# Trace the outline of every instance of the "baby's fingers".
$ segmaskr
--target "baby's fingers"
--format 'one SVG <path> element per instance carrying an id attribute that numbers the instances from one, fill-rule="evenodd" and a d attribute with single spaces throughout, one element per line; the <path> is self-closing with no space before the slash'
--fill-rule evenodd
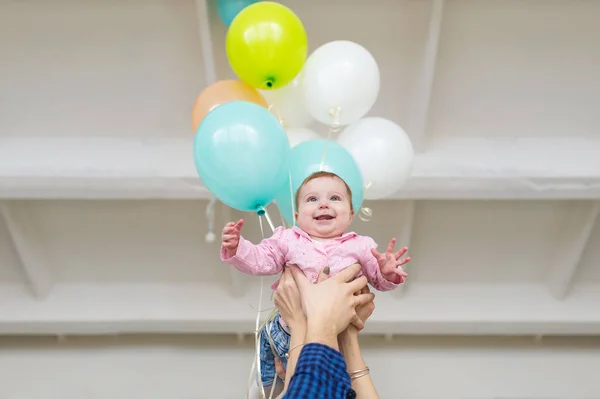
<path id="1" fill-rule="evenodd" d="M 234 228 L 237 230 L 241 230 L 242 226 L 243 228 L 244 220 L 242 219 L 238 220 L 234 225 Z"/>
<path id="2" fill-rule="evenodd" d="M 408 247 L 404 247 L 395 253 L 395 257 L 397 261 L 401 256 L 402 256 L 408 251 Z"/>
<path id="3" fill-rule="evenodd" d="M 382 254 L 380 254 L 374 247 L 373 249 L 372 247 L 371 252 L 375 258 L 379 260 L 382 256 Z"/>
<path id="4" fill-rule="evenodd" d="M 395 273 L 402 277 L 408 277 L 408 274 L 401 268 L 403 267 L 398 267 L 395 271 Z"/>
<path id="5" fill-rule="evenodd" d="M 394 249 L 394 247 L 396 243 L 396 238 L 392 238 L 389 243 L 387 249 L 386 253 L 392 253 Z"/>
<path id="6" fill-rule="evenodd" d="M 411 258 L 409 257 L 405 257 L 407 258 L 401 259 L 396 263 L 397 266 L 401 266 L 408 263 L 409 261 L 410 263 Z"/>

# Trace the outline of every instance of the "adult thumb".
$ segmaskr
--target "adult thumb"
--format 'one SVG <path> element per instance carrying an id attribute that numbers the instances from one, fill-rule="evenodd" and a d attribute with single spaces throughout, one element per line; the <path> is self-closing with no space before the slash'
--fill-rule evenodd
<path id="1" fill-rule="evenodd" d="M 317 283 L 320 283 L 330 278 L 330 267 L 328 266 L 324 267 L 319 273 L 317 281 Z"/>
<path id="2" fill-rule="evenodd" d="M 301 292 L 305 291 L 311 284 L 310 282 L 301 270 L 296 266 L 288 266 L 289 270 L 290 270 L 298 288 Z"/>

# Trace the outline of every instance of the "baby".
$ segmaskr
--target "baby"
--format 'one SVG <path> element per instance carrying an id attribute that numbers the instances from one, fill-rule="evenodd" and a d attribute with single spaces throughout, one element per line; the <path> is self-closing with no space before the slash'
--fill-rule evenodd
<path id="1" fill-rule="evenodd" d="M 296 194 L 296 218 L 298 226 L 289 229 L 278 227 L 270 238 L 266 238 L 256 246 L 240 236 L 243 220 L 227 223 L 222 232 L 221 259 L 244 273 L 255 275 L 274 275 L 281 272 L 286 264 L 295 264 L 302 270 L 309 280 L 315 283 L 321 270 L 329 266 L 330 276 L 355 263 L 361 264 L 361 274 L 365 275 L 371 285 L 379 291 L 391 290 L 402 284 L 407 275 L 401 267 L 411 258 L 399 259 L 407 252 L 406 247 L 394 253 L 395 238 L 391 240 L 386 252 L 382 254 L 376 251 L 377 244 L 371 238 L 347 231 L 354 217 L 354 211 L 352 207 L 352 193 L 348 185 L 336 175 L 328 172 L 316 172 L 304 180 Z M 290 340 L 289 329 L 278 313 L 272 322 L 265 325 L 260 334 L 260 349 L 262 382 L 265 387 L 270 386 L 276 380 L 274 348 L 285 367 Z"/>

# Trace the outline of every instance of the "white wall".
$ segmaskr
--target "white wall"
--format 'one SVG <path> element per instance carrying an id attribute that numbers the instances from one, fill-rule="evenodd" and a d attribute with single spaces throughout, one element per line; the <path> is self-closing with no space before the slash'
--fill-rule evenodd
<path id="1" fill-rule="evenodd" d="M 60 344 L 53 338 L 19 339 L 4 338 L 0 340 L 0 399 L 36 399 L 45 398 L 78 399 L 134 399 L 243 398 L 252 355 L 252 345 L 238 343 L 234 337 L 204 337 L 165 336 L 161 337 L 74 338 Z M 543 398 L 578 399 L 600 398 L 600 385 L 597 380 L 600 363 L 600 338 L 548 339 L 536 344 L 531 338 L 505 338 L 395 337 L 392 343 L 370 341 L 364 343 L 365 355 L 382 398 L 439 399 Z"/>
<path id="2" fill-rule="evenodd" d="M 195 98 L 203 87 L 203 63 L 194 0 L 100 1 L 2 1 L 0 5 L 0 66 L 2 89 L 0 96 L 0 137 L 100 137 L 185 138 L 192 134 L 189 112 Z M 600 11 L 600 2 L 580 0 L 508 0 L 500 1 L 454 0 L 445 4 L 428 130 L 429 139 L 460 137 L 596 137 L 600 115 L 596 111 L 600 95 L 600 82 L 597 78 L 600 38 L 596 17 Z M 390 118 L 405 127 L 414 140 L 419 133 L 412 130 L 413 105 L 420 88 L 416 86 L 422 56 L 427 38 L 432 1 L 287 0 L 281 2 L 293 8 L 306 27 L 311 51 L 331 40 L 353 40 L 365 46 L 373 53 L 381 70 L 382 85 L 378 101 L 370 115 Z M 225 53 L 225 27 L 215 15 L 215 0 L 209 2 L 216 67 L 219 78 L 234 78 Z"/>
<path id="3" fill-rule="evenodd" d="M 307 27 L 311 49 L 336 38 L 357 41 L 370 49 L 380 64 L 383 85 L 372 115 L 381 115 L 402 124 L 415 141 L 424 140 L 433 152 L 421 173 L 449 192 L 457 187 L 456 179 L 445 180 L 445 163 L 456 166 L 452 176 L 471 176 L 470 186 L 505 187 L 497 176 L 516 176 L 513 184 L 493 194 L 508 199 L 520 198 L 513 189 L 526 185 L 539 198 L 552 198 L 553 189 L 584 191 L 593 186 L 598 169 L 578 151 L 554 157 L 557 139 L 592 139 L 598 137 L 600 31 L 597 22 L 600 2 L 567 0 L 537 1 L 447 0 L 430 108 L 422 130 L 413 128 L 414 102 L 432 1 L 288 0 Z M 205 85 L 194 0 L 69 1 L 0 1 L 0 138 L 24 142 L 2 171 L 13 188 L 29 182 L 19 176 L 47 177 L 57 173 L 87 198 L 100 195 L 93 177 L 98 173 L 115 185 L 125 166 L 129 167 L 119 185 L 129 185 L 128 177 L 152 177 L 155 169 L 175 179 L 193 170 L 191 156 L 169 165 L 151 149 L 155 139 L 192 140 L 189 113 L 194 98 Z M 257 296 L 251 291 L 248 301 L 230 299 L 231 286 L 256 287 L 256 281 L 233 275 L 217 261 L 214 245 L 205 244 L 204 201 L 52 201 L 52 179 L 35 190 L 38 201 L 25 204 L 36 223 L 38 239 L 29 241 L 30 253 L 41 252 L 56 284 L 48 299 L 40 301 L 26 292 L 25 268 L 10 243 L 10 232 L 0 222 L 0 324 L 5 332 L 40 329 L 79 331 L 118 330 L 133 325 L 140 331 L 205 331 L 212 329 L 251 330 Z M 382 332 L 407 331 L 414 327 L 448 335 L 453 327 L 464 331 L 517 333 L 536 328 L 584 331 L 597 323 L 600 271 L 600 227 L 597 223 L 586 250 L 584 238 L 559 236 L 579 211 L 574 201 L 479 201 L 419 201 L 415 207 L 410 284 L 403 298 L 381 295 L 372 324 Z M 54 338 L 0 338 L 0 399 L 242 398 L 253 348 L 228 337 L 138 337 L 71 338 L 58 344 Z M 532 338 L 490 338 L 412 337 L 365 344 L 365 354 L 383 398 L 439 399 L 532 398 L 600 399 L 600 339 L 560 338 L 534 345 Z M 374 221 L 358 224 L 359 231 L 384 242 L 405 228 L 405 203 L 374 203 Z M 463 162 L 444 162 L 444 149 L 477 138 L 502 139 L 485 151 L 472 151 Z M 225 29 L 215 17 L 211 0 L 212 30 L 219 78 L 233 77 L 224 54 Z M 555 301 L 546 286 L 547 275 L 566 266 L 573 268 L 575 277 L 564 280 L 572 289 L 564 301 Z M 73 150 L 107 138 L 119 138 L 121 144 L 90 158 Z M 148 142 L 144 152 L 130 160 L 126 138 Z M 63 138 L 89 142 L 57 149 L 43 143 Z M 523 138 L 534 139 L 531 151 L 511 151 Z M 567 176 L 551 185 L 528 178 L 532 176 Z M 258 238 L 258 225 L 250 223 L 244 228 Z M 561 262 L 579 251 L 582 261 Z M 566 184 L 581 174 L 583 184 Z"/>

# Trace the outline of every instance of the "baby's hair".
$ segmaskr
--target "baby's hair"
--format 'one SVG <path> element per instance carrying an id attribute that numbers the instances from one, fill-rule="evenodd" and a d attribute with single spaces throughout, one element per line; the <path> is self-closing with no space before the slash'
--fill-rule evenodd
<path id="1" fill-rule="evenodd" d="M 337 175 L 333 173 L 325 171 L 319 171 L 313 173 L 306 178 L 302 183 L 298 189 L 295 194 L 295 206 L 297 211 L 298 207 L 300 189 L 309 182 L 314 179 L 322 177 L 336 177 L 340 179 L 344 184 L 346 188 L 348 194 L 348 198 L 350 205 L 351 210 L 353 211 L 352 196 L 352 192 L 350 188 L 346 182 L 341 178 Z"/>

